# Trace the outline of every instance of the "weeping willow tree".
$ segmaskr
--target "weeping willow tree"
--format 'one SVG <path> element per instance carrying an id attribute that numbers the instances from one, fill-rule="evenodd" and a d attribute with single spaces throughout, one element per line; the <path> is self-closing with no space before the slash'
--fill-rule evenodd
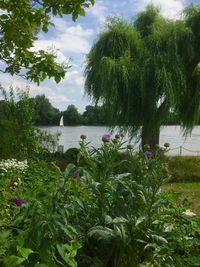
<path id="1" fill-rule="evenodd" d="M 158 9 L 150 4 L 145 11 L 139 14 L 134 22 L 130 22 L 117 18 L 112 18 L 108 20 L 105 31 L 100 34 L 97 39 L 87 57 L 87 63 L 85 71 L 86 80 L 85 85 L 85 91 L 91 98 L 94 102 L 101 102 L 108 106 L 111 119 L 111 126 L 117 125 L 128 131 L 131 136 L 140 136 L 142 139 L 142 144 L 148 143 L 152 146 L 159 143 L 160 126 L 166 123 L 171 112 L 175 113 L 185 133 L 190 132 L 199 119 L 200 111 L 200 25 L 200 7 L 191 5 L 184 11 L 182 20 L 173 21 L 162 17 Z"/>

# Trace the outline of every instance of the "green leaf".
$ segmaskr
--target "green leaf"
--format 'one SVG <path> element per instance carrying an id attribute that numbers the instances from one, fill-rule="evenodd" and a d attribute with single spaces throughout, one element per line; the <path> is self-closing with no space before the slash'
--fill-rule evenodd
<path id="1" fill-rule="evenodd" d="M 24 258 L 12 255 L 12 256 L 9 257 L 6 261 L 6 262 L 5 266 L 8 267 L 14 267 L 20 264 L 26 260 L 25 258 L 24 260 Z"/>
<path id="2" fill-rule="evenodd" d="M 0 241 L 2 241 L 8 238 L 11 232 L 11 230 L 5 230 L 1 232 L 0 235 Z"/>
<path id="3" fill-rule="evenodd" d="M 76 166 L 74 164 L 70 163 L 71 164 L 68 164 L 66 169 L 65 172 L 65 173 L 67 177 L 71 175 L 73 170 L 74 170 Z"/>
<path id="4" fill-rule="evenodd" d="M 153 240 L 157 242 L 159 244 L 168 243 L 168 242 L 164 237 L 156 235 L 153 235 L 151 236 Z"/>
<path id="5" fill-rule="evenodd" d="M 146 220 L 146 216 L 143 216 L 139 217 L 136 221 L 135 226 L 137 226 Z"/>
<path id="6" fill-rule="evenodd" d="M 80 243 L 76 242 L 72 242 L 71 244 L 57 244 L 56 246 L 59 253 L 63 260 L 71 267 L 77 267 L 77 263 L 74 258 L 76 256 L 77 252 L 77 250 L 81 248 L 81 247 Z"/>
<path id="7" fill-rule="evenodd" d="M 79 15 L 84 16 L 85 16 L 85 10 L 82 8 L 81 7 L 78 11 Z"/>
<path id="8" fill-rule="evenodd" d="M 23 258 L 28 259 L 28 257 L 32 252 L 33 254 L 33 250 L 29 248 L 18 248 L 19 253 L 20 253 Z"/>
<path id="9" fill-rule="evenodd" d="M 61 76 L 58 76 L 58 75 L 54 77 L 54 80 L 57 82 L 55 83 L 59 83 L 61 80 Z"/>

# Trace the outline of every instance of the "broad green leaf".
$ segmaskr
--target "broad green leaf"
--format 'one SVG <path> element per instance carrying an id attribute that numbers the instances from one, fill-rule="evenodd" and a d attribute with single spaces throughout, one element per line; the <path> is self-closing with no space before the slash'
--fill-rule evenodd
<path id="1" fill-rule="evenodd" d="M 65 172 L 65 173 L 67 177 L 71 175 L 73 170 L 74 170 L 76 166 L 74 164 L 70 163 L 71 164 L 68 164 L 66 169 Z"/>
<path id="2" fill-rule="evenodd" d="M 79 15 L 84 16 L 85 16 L 85 10 L 82 8 L 81 7 L 78 11 Z"/>
<path id="3" fill-rule="evenodd" d="M 23 258 L 28 259 L 28 256 L 33 253 L 33 250 L 29 248 L 19 248 L 18 246 L 18 250 L 20 254 Z"/>
<path id="4" fill-rule="evenodd" d="M 158 244 L 167 243 L 169 242 L 164 238 L 165 237 L 160 236 L 153 234 L 155 235 L 151 235 L 152 239 L 156 241 Z"/>
<path id="5" fill-rule="evenodd" d="M 27 259 L 25 259 L 22 257 L 20 257 L 12 255 L 13 256 L 11 256 L 6 260 L 6 264 L 4 265 L 7 267 L 14 267 L 20 264 L 26 260 Z"/>
<path id="6" fill-rule="evenodd" d="M 1 232 L 0 235 L 0 241 L 2 241 L 8 238 L 11 233 L 11 230 L 5 230 Z"/>

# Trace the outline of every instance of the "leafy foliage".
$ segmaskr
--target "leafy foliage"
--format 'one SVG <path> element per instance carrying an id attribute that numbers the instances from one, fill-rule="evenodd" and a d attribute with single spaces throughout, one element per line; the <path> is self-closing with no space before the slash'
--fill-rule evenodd
<path id="1" fill-rule="evenodd" d="M 69 68 L 68 64 L 65 66 L 59 65 L 55 60 L 55 55 L 41 50 L 34 52 L 30 49 L 33 47 L 38 35 L 39 31 L 48 32 L 49 26 L 54 24 L 51 21 L 51 16 L 58 16 L 62 17 L 64 15 L 71 14 L 73 19 L 76 20 L 79 15 L 84 16 L 85 14 L 84 9 L 89 7 L 92 4 L 94 4 L 94 0 L 61 0 L 57 1 L 49 0 L 45 1 L 31 0 L 19 0 L 16 5 L 16 1 L 12 0 L 5 1 L 1 0 L 0 3 L 0 8 L 3 12 L 0 16 L 1 40 L 0 46 L 1 54 L 0 59 L 5 65 L 3 72 L 9 73 L 12 75 L 16 74 L 21 75 L 38 83 L 48 77 L 54 77 L 57 84 L 63 78 L 64 78 L 66 70 Z M 25 72 L 25 75 L 21 74 Z"/>
<path id="2" fill-rule="evenodd" d="M 66 111 L 63 112 L 64 120 L 64 124 L 67 125 L 79 125 L 81 120 L 81 117 L 77 109 L 74 105 L 69 105 L 66 110 Z"/>
<path id="3" fill-rule="evenodd" d="M 4 117 L 0 119 L 0 126 L 1 124 L 0 131 L 1 138 L 0 151 L 0 157 L 3 158 L 15 157 L 20 158 L 25 158 L 36 150 L 37 150 L 37 134 L 34 129 L 33 124 L 34 110 L 32 105 L 29 100 L 28 93 L 18 89 L 16 94 L 11 87 L 9 95 L 3 90 L 4 95 L 6 102 L 6 109 L 4 113 Z"/>
<path id="4" fill-rule="evenodd" d="M 40 131 L 34 127 L 34 123 L 36 115 L 35 112 L 35 103 L 29 97 L 29 90 L 24 91 L 17 88 L 15 91 L 12 87 L 8 93 L 2 88 L 0 88 L 5 100 L 3 101 L 2 110 L 0 113 L 0 133 L 1 137 L 0 150 L 0 158 L 12 158 L 25 159 L 39 153 L 44 150 L 44 147 L 50 150 L 54 150 L 57 143 L 57 138 L 47 133 Z"/>
<path id="5" fill-rule="evenodd" d="M 198 217 L 189 217 L 185 211 L 188 207 L 186 203 L 177 203 L 174 195 L 163 193 L 161 187 L 169 178 L 165 156 L 166 148 L 155 148 L 147 153 L 143 151 L 135 153 L 130 145 L 126 146 L 123 140 L 123 134 L 117 134 L 113 140 L 110 135 L 104 135 L 102 139 L 102 146 L 98 149 L 91 148 L 85 136 L 81 138 L 77 164 L 69 163 L 63 174 L 54 164 L 50 165 L 39 160 L 27 162 L 29 166 L 26 173 L 22 175 L 22 184 L 19 191 L 10 191 L 8 196 L 5 189 L 10 177 L 3 181 L 2 186 L 3 193 L 2 202 L 5 208 L 1 211 L 2 217 L 0 239 L 1 262 L 3 266 L 14 266 L 20 262 L 25 266 L 69 266 L 73 267 L 98 266 L 107 267 L 158 266 L 198 266 L 199 258 L 200 222 Z M 25 200 L 25 205 L 17 206 L 13 203 L 9 203 L 8 199 L 15 195 Z M 127 155 L 122 160 L 120 155 L 122 151 Z"/>

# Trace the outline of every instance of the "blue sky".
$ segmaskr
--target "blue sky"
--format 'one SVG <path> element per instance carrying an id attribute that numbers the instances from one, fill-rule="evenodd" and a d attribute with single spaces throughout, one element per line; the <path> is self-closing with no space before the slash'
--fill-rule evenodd
<path id="1" fill-rule="evenodd" d="M 108 0 L 96 0 L 95 5 L 86 11 L 86 16 L 78 18 L 76 22 L 74 23 L 69 16 L 62 18 L 51 18 L 55 25 L 56 26 L 50 28 L 48 34 L 41 33 L 38 41 L 36 41 L 34 49 L 53 49 L 57 54 L 57 60 L 60 62 L 66 62 L 70 61 L 71 68 L 69 69 L 61 83 L 57 84 L 52 80 L 46 80 L 38 86 L 19 77 L 15 76 L 13 77 L 8 74 L 0 74 L 1 83 L 3 87 L 8 88 L 11 86 L 23 88 L 30 87 L 30 95 L 34 96 L 38 94 L 45 94 L 53 105 L 61 110 L 65 110 L 69 104 L 73 104 L 78 107 L 79 111 L 83 112 L 86 105 L 91 103 L 88 98 L 84 94 L 84 79 L 83 75 L 86 55 L 89 51 L 99 32 L 103 30 L 105 21 L 107 16 L 117 15 L 131 19 L 139 12 L 145 9 L 148 4 L 152 3 L 160 7 L 162 14 L 167 17 L 173 19 L 179 18 L 184 7 L 191 3 L 200 4 L 200 0 L 196 0 L 192 1 L 188 0 Z"/>

